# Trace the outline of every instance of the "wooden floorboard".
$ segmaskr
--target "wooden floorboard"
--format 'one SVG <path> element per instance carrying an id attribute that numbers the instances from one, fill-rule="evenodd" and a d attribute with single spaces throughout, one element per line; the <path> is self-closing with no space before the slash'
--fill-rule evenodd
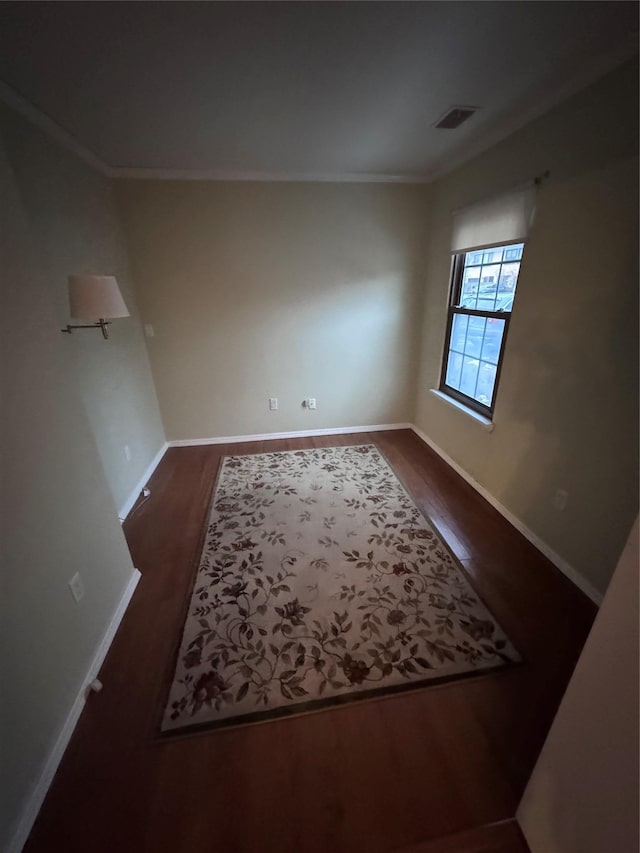
<path id="1" fill-rule="evenodd" d="M 421 843 L 402 850 L 396 853 L 530 853 L 529 849 L 516 821 L 509 820 L 477 828 L 433 841 Z"/>
<path id="2" fill-rule="evenodd" d="M 391 853 L 395 851 L 476 851 L 476 847 L 419 847 L 511 819 L 594 616 L 594 605 L 411 431 L 400 431 L 169 449 L 150 482 L 151 496 L 123 525 L 134 562 L 143 575 L 101 671 L 104 690 L 89 699 L 27 845 L 26 852 L 159 853 Z M 224 455 L 373 442 L 382 450 L 414 498 L 442 533 L 481 595 L 526 660 L 522 666 L 384 698 L 242 728 L 214 731 L 160 742 L 156 730 L 181 631 L 208 506 L 220 458 Z M 494 849 L 503 853 L 521 853 L 515 843 Z"/>

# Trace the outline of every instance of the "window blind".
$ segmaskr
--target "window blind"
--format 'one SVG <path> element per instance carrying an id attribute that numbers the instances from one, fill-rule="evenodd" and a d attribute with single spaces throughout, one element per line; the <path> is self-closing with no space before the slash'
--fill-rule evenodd
<path id="1" fill-rule="evenodd" d="M 521 242 L 525 241 L 532 222 L 535 209 L 536 188 L 533 184 L 524 188 L 506 193 L 488 200 L 481 201 L 454 212 L 453 217 L 452 240 L 451 249 L 452 253 L 468 252 L 476 249 Z"/>

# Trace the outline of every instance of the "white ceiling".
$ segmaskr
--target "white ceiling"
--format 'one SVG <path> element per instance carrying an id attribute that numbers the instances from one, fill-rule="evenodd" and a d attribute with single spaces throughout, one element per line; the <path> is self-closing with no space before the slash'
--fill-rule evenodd
<path id="1" fill-rule="evenodd" d="M 638 7 L 634 2 L 287 2 L 283 3 L 199 2 L 90 2 L 6 3 L 0 3 L 0 79 L 118 174 L 150 169 L 149 174 L 190 174 L 224 178 L 429 179 L 488 146 L 637 51 Z M 438 130 L 432 126 L 451 105 L 475 105 L 482 109 L 457 131 Z"/>

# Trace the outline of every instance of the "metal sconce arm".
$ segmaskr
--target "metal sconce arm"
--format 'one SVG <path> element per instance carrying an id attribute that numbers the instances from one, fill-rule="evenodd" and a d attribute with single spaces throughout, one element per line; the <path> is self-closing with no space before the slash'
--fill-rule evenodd
<path id="1" fill-rule="evenodd" d="M 108 337 L 108 326 L 112 323 L 102 318 L 94 324 L 87 324 L 75 325 L 67 324 L 66 328 L 61 329 L 61 332 L 71 334 L 73 329 L 100 328 L 103 336 L 106 340 Z"/>

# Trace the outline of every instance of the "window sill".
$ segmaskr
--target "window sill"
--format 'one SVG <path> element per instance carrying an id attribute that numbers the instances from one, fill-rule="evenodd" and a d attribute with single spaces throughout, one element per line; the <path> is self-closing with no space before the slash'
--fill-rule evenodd
<path id="1" fill-rule="evenodd" d="M 483 427 L 486 431 L 491 432 L 494 430 L 494 423 L 488 418 L 476 412 L 469 407 L 436 389 L 430 389 L 431 393 L 451 406 L 472 418 Z"/>

